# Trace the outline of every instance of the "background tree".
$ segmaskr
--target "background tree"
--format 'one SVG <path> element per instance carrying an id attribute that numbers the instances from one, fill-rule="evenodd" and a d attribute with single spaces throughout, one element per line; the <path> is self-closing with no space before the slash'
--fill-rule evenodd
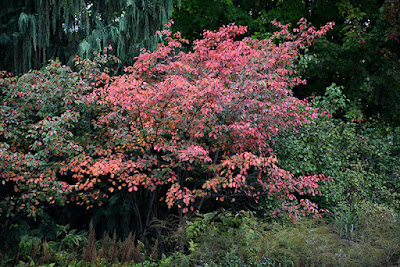
<path id="1" fill-rule="evenodd" d="M 181 32 L 184 37 L 192 40 L 200 37 L 204 29 L 215 30 L 219 27 L 234 22 L 239 25 L 244 25 L 248 26 L 248 34 L 253 34 L 257 32 L 265 33 L 266 32 L 272 32 L 277 29 L 269 23 L 275 19 L 282 22 L 295 24 L 303 17 L 309 20 L 310 16 L 308 10 L 312 1 L 304 1 L 286 0 L 282 1 L 266 0 L 227 0 L 219 1 L 207 0 L 203 1 L 199 0 L 182 0 L 179 8 L 175 8 L 173 14 L 173 18 L 175 22 L 173 29 Z M 319 27 L 326 23 L 322 23 Z"/>
<path id="2" fill-rule="evenodd" d="M 76 54 L 91 58 L 94 52 L 98 51 L 107 46 L 112 45 L 115 50 L 115 54 L 124 62 L 131 62 L 138 52 L 140 47 L 154 48 L 161 38 L 153 34 L 159 27 L 167 22 L 172 13 L 173 0 L 145 1 L 137 0 L 133 1 L 121 0 L 114 1 L 86 0 L 46 0 L 36 1 L 32 0 L 26 1 L 20 0 L 18 1 L 4 1 L 0 13 L 0 69 L 10 71 L 18 74 L 33 69 L 38 69 L 50 59 L 58 58 L 64 63 L 70 62 Z"/>
<path id="3" fill-rule="evenodd" d="M 333 31 L 329 33 L 327 39 L 307 51 L 309 61 L 302 61 L 297 66 L 302 69 L 302 76 L 308 80 L 307 85 L 301 85 L 293 89 L 295 95 L 301 98 L 324 94 L 324 89 L 334 83 L 343 87 L 343 92 L 352 101 L 340 116 L 347 114 L 355 118 L 367 118 L 371 116 L 379 116 L 398 126 L 400 122 L 400 79 L 400 74 L 399 15 L 400 4 L 399 0 L 335 1 L 298 1 L 294 0 L 268 1 L 259 0 L 249 1 L 232 0 L 216 1 L 183 0 L 181 9 L 175 9 L 173 16 L 176 22 L 175 29 L 181 31 L 184 37 L 193 38 L 201 34 L 203 28 L 215 29 L 224 24 L 234 22 L 244 25 L 249 25 L 249 34 L 260 38 L 269 36 L 275 29 L 269 22 L 275 19 L 282 22 L 293 24 L 302 17 L 307 18 L 313 25 L 318 26 L 324 25 L 328 21 L 335 21 L 336 25 Z"/>

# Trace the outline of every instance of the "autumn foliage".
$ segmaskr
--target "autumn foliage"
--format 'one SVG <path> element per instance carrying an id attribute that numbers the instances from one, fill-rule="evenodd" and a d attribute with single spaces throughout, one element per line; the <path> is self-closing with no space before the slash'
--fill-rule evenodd
<path id="1" fill-rule="evenodd" d="M 184 52 L 181 45 L 186 42 L 179 34 L 164 30 L 165 42 L 153 52 L 143 50 L 133 66 L 126 67 L 124 75 L 112 76 L 94 67 L 88 72 L 85 64 L 81 72 L 74 72 L 54 62 L 45 73 L 33 72 L 18 78 L 5 78 L 1 80 L 3 92 L 0 114 L 0 172 L 3 180 L 16 191 L 9 199 L 19 210 L 29 203 L 29 212 L 42 203 L 64 203 L 71 200 L 89 206 L 99 202 L 99 198 L 110 196 L 119 189 L 133 194 L 142 190 L 152 191 L 171 208 L 175 205 L 180 213 L 200 209 L 204 200 L 211 199 L 234 202 L 238 197 L 246 196 L 255 200 L 266 195 L 277 198 L 283 205 L 273 213 L 286 213 L 293 217 L 308 213 L 319 213 L 318 207 L 306 196 L 319 194 L 318 183 L 327 179 L 322 174 L 297 177 L 278 167 L 278 160 L 268 144 L 282 131 L 294 130 L 313 121 L 320 113 L 307 102 L 293 97 L 291 91 L 293 87 L 305 82 L 297 76 L 293 63 L 299 55 L 299 49 L 312 44 L 316 38 L 326 33 L 334 24 L 328 24 L 319 30 L 307 26 L 307 22 L 303 19 L 295 30 L 290 31 L 289 26 L 273 22 L 281 29 L 267 39 L 238 38 L 246 32 L 246 27 L 234 25 L 223 26 L 218 32 L 205 31 L 203 39 L 195 41 L 191 52 Z"/>

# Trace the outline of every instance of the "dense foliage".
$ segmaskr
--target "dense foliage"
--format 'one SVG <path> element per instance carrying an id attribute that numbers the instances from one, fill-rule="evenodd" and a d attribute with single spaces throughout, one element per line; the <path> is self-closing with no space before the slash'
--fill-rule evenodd
<path id="1" fill-rule="evenodd" d="M 181 46 L 179 34 L 167 39 L 169 45 L 162 45 L 154 52 L 145 52 L 132 67 L 127 68 L 128 74 L 114 78 L 111 84 L 100 89 L 101 101 L 110 106 L 112 112 L 103 115 L 99 121 L 107 131 L 110 149 L 118 147 L 121 152 L 96 163 L 91 171 L 94 175 L 118 175 L 121 183 L 126 185 L 129 191 L 137 191 L 139 184 L 156 192 L 159 186 L 168 185 L 166 200 L 169 207 L 176 204 L 183 213 L 189 208 L 200 209 L 194 202 L 198 198 L 210 197 L 234 201 L 235 195 L 242 193 L 253 198 L 266 193 L 279 197 L 285 203 L 285 209 L 297 216 L 297 204 L 288 204 L 296 198 L 294 193 L 318 195 L 317 184 L 320 176 L 304 176 L 296 178 L 275 166 L 276 159 L 267 144 L 270 137 L 285 129 L 297 128 L 319 115 L 307 103 L 290 96 L 290 88 L 301 82 L 290 68 L 293 60 L 297 55 L 297 47 L 308 43 L 316 36 L 324 34 L 330 26 L 326 26 L 317 32 L 302 22 L 297 36 L 290 34 L 286 25 L 270 39 L 233 41 L 234 36 L 245 32 L 245 28 L 232 25 L 222 28 L 217 32 L 205 32 L 203 39 L 195 42 L 193 52 L 185 53 L 175 51 Z M 304 199 L 300 203 L 306 210 L 318 212 Z M 284 43 L 275 46 L 273 39 L 285 39 Z M 108 130 L 117 124 L 119 129 Z"/>
<path id="2" fill-rule="evenodd" d="M 115 0 L 111 1 L 89 0 L 60 0 L 26 1 L 16 0 L 4 2 L 0 11 L 0 69 L 9 71 L 18 74 L 25 72 L 31 69 L 38 69 L 50 59 L 59 58 L 64 64 L 72 61 L 76 54 L 86 58 L 92 58 L 94 53 L 109 45 L 113 46 L 116 54 L 124 63 L 131 62 L 133 57 L 137 55 L 141 47 L 155 48 L 161 37 L 154 34 L 163 24 L 167 23 L 172 12 L 174 0 L 152 1 L 137 1 Z"/>
<path id="3" fill-rule="evenodd" d="M 316 123 L 307 125 L 296 133 L 290 132 L 280 135 L 273 146 L 280 160 L 280 166 L 291 171 L 296 175 L 301 175 L 305 173 L 323 173 L 332 177 L 333 181 L 322 188 L 323 198 L 317 201 L 331 211 L 343 208 L 342 204 L 351 205 L 365 199 L 395 208 L 399 208 L 400 179 L 399 134 L 399 128 L 393 129 L 386 125 L 381 125 L 377 122 L 372 120 L 361 125 L 350 116 L 348 116 L 348 122 L 332 118 L 336 113 L 347 109 L 346 105 L 347 99 L 343 95 L 340 88 L 336 86 L 329 87 L 325 96 L 314 100 L 314 105 L 323 106 L 330 109 L 331 117 L 320 117 Z"/>
<path id="4" fill-rule="evenodd" d="M 399 217 L 400 201 L 400 131 L 398 124 L 398 14 L 399 0 L 375 1 L 296 1 L 292 0 L 218 1 L 183 0 L 174 10 L 175 24 L 155 33 L 158 24 L 171 14 L 172 1 L 30 1 L 9 3 L 9 8 L 0 11 L 0 27 L 6 30 L 0 36 L 0 45 L 20 51 L 21 57 L 4 64 L 24 73 L 17 77 L 8 72 L 0 72 L 0 265 L 95 266 L 392 266 L 400 263 Z M 124 54 L 130 57 L 139 52 L 137 48 L 151 39 L 162 41 L 155 49 L 143 49 L 130 65 Z M 45 32 L 37 33 L 38 24 L 50 31 L 51 46 L 35 43 Z M 304 16 L 316 26 L 324 25 L 318 31 L 304 18 L 295 26 L 278 23 L 275 18 L 294 25 Z M 39 70 L 23 71 L 29 68 L 37 68 L 49 58 L 54 58 Z M 17 43 L 26 42 L 24 46 L 14 46 L 8 41 L 11 35 Z M 34 55 L 30 67 L 27 60 L 29 47 Z M 57 60 L 55 50 L 68 47 Z M 70 56 L 76 57 L 68 67 L 64 65 Z M 336 27 L 332 22 L 325 25 L 327 18 L 336 21 Z M 138 32 L 133 28 L 147 24 Z M 47 20 L 49 14 L 56 18 Z"/>
<path id="5" fill-rule="evenodd" d="M 299 63 L 299 69 L 304 71 L 300 74 L 309 81 L 306 85 L 297 86 L 294 91 L 296 96 L 303 98 L 313 95 L 323 95 L 325 88 L 334 83 L 340 86 L 344 86 L 343 91 L 351 101 L 354 112 L 364 114 L 364 118 L 374 117 L 379 115 L 394 125 L 399 125 L 400 119 L 399 93 L 400 81 L 399 64 L 400 51 L 399 38 L 400 0 L 368 0 L 312 1 L 284 0 L 280 1 L 268 0 L 237 1 L 229 0 L 219 1 L 187 0 L 182 2 L 182 8 L 174 10 L 174 17 L 176 21 L 176 30 L 180 31 L 185 38 L 194 39 L 201 35 L 203 28 L 210 29 L 215 29 L 232 21 L 245 25 L 249 25 L 249 33 L 259 38 L 270 36 L 276 29 L 270 23 L 273 19 L 294 25 L 300 18 L 304 17 L 314 25 L 318 26 L 323 25 L 328 21 L 335 21 L 336 27 L 328 34 L 328 38 L 311 48 L 307 53 L 306 60 Z"/>
<path id="6" fill-rule="evenodd" d="M 189 208 L 199 210 L 204 200 L 210 198 L 233 201 L 242 194 L 256 199 L 265 194 L 277 197 L 282 201 L 282 210 L 297 218 L 300 207 L 317 214 L 316 206 L 303 197 L 298 204 L 295 194 L 318 194 L 318 181 L 324 178 L 316 175 L 296 177 L 276 166 L 277 160 L 267 142 L 272 136 L 285 129 L 293 129 L 309 123 L 318 116 L 316 109 L 290 95 L 290 87 L 302 82 L 290 68 L 297 53 L 297 47 L 309 43 L 314 37 L 324 34 L 331 26 L 326 26 L 317 32 L 301 21 L 298 35 L 292 35 L 285 26 L 270 39 L 261 40 L 249 39 L 234 41 L 234 36 L 245 32 L 245 28 L 232 25 L 222 28 L 217 32 L 207 32 L 202 40 L 197 41 L 193 52 L 185 53 L 177 51 L 183 40 L 177 35 L 167 38 L 167 44 L 161 44 L 155 52 L 144 52 L 132 67 L 127 68 L 127 75 L 111 77 L 88 62 L 77 59 L 82 69 L 79 74 L 72 72 L 69 68 L 54 62 L 43 71 L 32 71 L 18 78 L 2 78 L 1 173 L 4 185 L 15 192 L 4 191 L 2 214 L 6 219 L 4 227 L 21 214 L 36 215 L 36 209 L 53 204 L 62 205 L 71 201 L 91 207 L 94 203 L 101 204 L 100 198 L 112 195 L 116 189 L 133 194 L 137 191 L 149 190 L 147 220 L 140 219 L 140 208 L 136 208 L 136 218 L 148 228 L 149 219 L 156 216 L 154 205 L 155 199 L 164 198 L 169 208 L 176 204 L 181 217 Z M 275 44 L 274 39 L 285 39 L 283 43 Z M 172 33 L 165 31 L 167 37 Z"/>

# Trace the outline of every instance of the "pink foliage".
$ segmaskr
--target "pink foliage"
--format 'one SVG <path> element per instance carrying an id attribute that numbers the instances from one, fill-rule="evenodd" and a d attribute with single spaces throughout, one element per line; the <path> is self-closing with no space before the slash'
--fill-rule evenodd
<path id="1" fill-rule="evenodd" d="M 153 52 L 143 50 L 134 65 L 126 68 L 126 74 L 112 78 L 107 77 L 107 84 L 96 91 L 100 103 L 111 109 L 98 120 L 98 127 L 108 129 L 109 149 L 115 151 L 117 145 L 123 153 L 107 153 L 86 167 L 86 173 L 93 177 L 108 175 L 110 183 L 126 185 L 129 192 L 138 190 L 138 185 L 153 191 L 160 186 L 168 186 L 166 201 L 169 207 L 176 205 L 185 212 L 192 208 L 199 198 L 220 196 L 219 200 L 234 199 L 235 195 L 244 194 L 257 200 L 262 195 L 274 196 L 282 201 L 282 210 L 294 217 L 308 212 L 319 213 L 316 205 L 306 200 L 297 200 L 296 195 L 319 195 L 318 182 L 327 179 L 321 175 L 297 177 L 277 166 L 278 162 L 268 144 L 273 136 L 284 130 L 295 129 L 309 123 L 319 115 L 307 102 L 291 96 L 291 88 L 305 82 L 297 76 L 293 64 L 299 53 L 297 48 L 312 44 L 315 38 L 325 34 L 334 24 L 330 23 L 318 30 L 307 26 L 306 20 L 300 20 L 298 29 L 289 32 L 289 26 L 274 22 L 281 30 L 268 39 L 258 40 L 247 38 L 240 40 L 235 39 L 246 32 L 246 27 L 231 24 L 216 31 L 205 31 L 203 39 L 194 42 L 193 51 L 185 53 L 181 49 L 186 40 L 182 39 L 179 33 L 172 34 L 169 30 L 162 31 L 166 41 Z M 193 174 L 193 169 L 202 170 L 203 175 Z M 82 187 L 93 187 L 95 179 Z"/>

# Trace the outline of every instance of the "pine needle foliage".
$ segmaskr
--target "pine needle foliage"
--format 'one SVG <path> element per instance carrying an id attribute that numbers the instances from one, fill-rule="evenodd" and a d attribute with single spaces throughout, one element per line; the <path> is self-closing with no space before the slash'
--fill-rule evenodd
<path id="1" fill-rule="evenodd" d="M 133 57 L 137 55 L 140 48 L 154 49 L 160 40 L 160 36 L 153 34 L 171 17 L 174 0 L 47 0 L 16 0 L 14 1 L 5 1 L 0 10 L 0 69 L 9 71 L 18 74 L 26 72 L 30 69 L 37 69 L 44 65 L 50 59 L 58 58 L 64 63 L 71 62 L 77 53 L 82 57 L 91 58 L 95 52 L 109 45 L 113 47 L 116 55 L 124 62 L 130 63 Z"/>

